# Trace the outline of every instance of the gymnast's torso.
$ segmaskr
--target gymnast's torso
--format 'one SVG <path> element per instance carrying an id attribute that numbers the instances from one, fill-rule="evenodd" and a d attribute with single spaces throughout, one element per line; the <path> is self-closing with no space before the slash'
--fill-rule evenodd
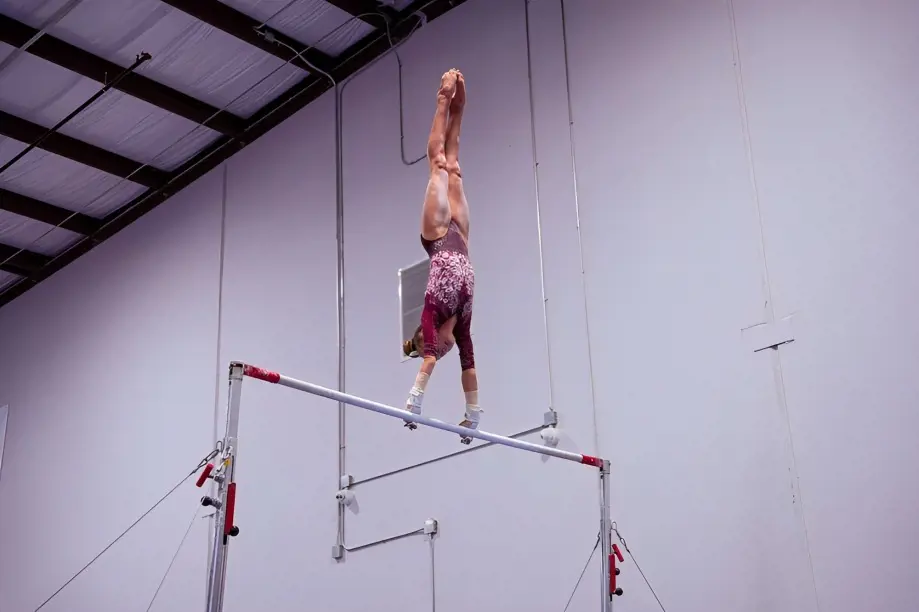
<path id="1" fill-rule="evenodd" d="M 468 249 L 465 238 L 463 237 L 455 220 L 451 219 L 447 231 L 442 237 L 435 240 L 428 240 L 421 236 L 421 241 L 424 248 L 431 260 L 438 254 L 444 252 L 455 252 L 468 260 Z"/>
<path id="2" fill-rule="evenodd" d="M 429 329 L 429 337 L 433 339 L 432 332 L 453 316 L 457 316 L 457 324 L 454 330 L 461 354 L 469 353 L 469 358 L 460 360 L 471 364 L 471 339 L 469 335 L 469 327 L 472 311 L 475 274 L 468 256 L 468 248 L 456 222 L 451 220 L 446 234 L 437 240 L 428 240 L 421 236 L 421 242 L 430 259 L 430 268 L 425 297 L 425 306 L 421 324 L 432 324 L 433 329 Z"/>

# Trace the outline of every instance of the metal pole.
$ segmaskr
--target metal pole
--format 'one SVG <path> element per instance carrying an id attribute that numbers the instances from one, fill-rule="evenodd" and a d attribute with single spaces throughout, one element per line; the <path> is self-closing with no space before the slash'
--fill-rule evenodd
<path id="1" fill-rule="evenodd" d="M 397 408 L 289 377 L 251 365 L 245 365 L 243 371 L 246 376 L 298 390 L 403 420 L 455 433 L 461 436 L 479 439 L 544 455 L 548 455 L 575 462 L 600 468 L 602 460 L 596 457 L 562 450 L 475 429 L 471 429 L 422 415 L 417 415 L 407 410 Z"/>
<path id="2" fill-rule="evenodd" d="M 542 220 L 540 200 L 539 164 L 536 133 L 535 104 L 533 81 L 529 6 L 530 0 L 523 0 L 525 21 L 526 47 L 529 103 L 532 157 L 534 181 L 535 203 L 542 304 L 544 324 L 546 356 L 548 372 L 549 416 L 554 417 L 555 410 L 553 377 L 551 361 L 551 351 L 548 320 L 548 312 L 542 226 Z"/>
<path id="3" fill-rule="evenodd" d="M 220 456 L 218 471 L 214 478 L 218 485 L 215 501 L 214 528 L 207 594 L 206 612 L 222 612 L 225 588 L 227 561 L 227 548 L 230 535 L 235 535 L 235 527 L 231 523 L 228 527 L 228 512 L 232 515 L 235 502 L 235 484 L 234 479 L 236 460 L 238 452 L 238 428 L 244 365 L 237 363 L 230 364 L 228 403 L 226 417 L 226 429 Z"/>
<path id="4" fill-rule="evenodd" d="M 612 598 L 610 576 L 610 559 L 613 552 L 611 539 L 612 529 L 610 514 L 610 465 L 609 460 L 601 460 L 600 470 L 601 498 L 600 509 L 601 513 L 600 528 L 601 552 L 601 612 L 612 612 Z"/>
<path id="5" fill-rule="evenodd" d="M 337 300 L 338 362 L 338 390 L 344 393 L 346 386 L 346 339 L 345 294 L 344 207 L 343 148 L 342 100 L 344 89 L 351 80 L 341 84 L 336 83 L 334 87 L 335 114 L 336 190 Z M 336 488 L 341 488 L 342 477 L 346 474 L 346 431 L 345 404 L 339 401 L 338 408 L 338 470 Z M 344 505 L 338 504 L 336 545 L 343 548 L 345 541 L 345 510 Z"/>

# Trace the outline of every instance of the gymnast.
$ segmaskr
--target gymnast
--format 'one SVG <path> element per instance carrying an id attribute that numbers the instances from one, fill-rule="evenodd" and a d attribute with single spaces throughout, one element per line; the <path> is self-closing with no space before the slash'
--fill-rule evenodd
<path id="1" fill-rule="evenodd" d="M 464 77 L 458 70 L 452 69 L 443 75 L 437 95 L 437 105 L 427 147 L 430 175 L 424 199 L 421 226 L 421 242 L 430 259 L 430 267 L 421 321 L 412 338 L 404 342 L 403 351 L 406 356 L 424 358 L 405 407 L 414 414 L 421 414 L 424 391 L 437 361 L 457 345 L 461 364 L 461 379 L 466 405 L 465 416 L 460 426 L 477 429 L 482 411 L 478 405 L 478 388 L 470 330 L 474 289 L 474 271 L 468 256 L 469 215 L 458 158 L 460 131 L 466 96 Z M 461 435 L 461 441 L 467 445 L 472 439 Z M 407 423 L 411 430 L 415 425 Z"/>

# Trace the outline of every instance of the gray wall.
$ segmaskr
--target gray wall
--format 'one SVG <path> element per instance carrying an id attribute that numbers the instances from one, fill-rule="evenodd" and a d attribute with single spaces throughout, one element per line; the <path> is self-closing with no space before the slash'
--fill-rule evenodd
<path id="1" fill-rule="evenodd" d="M 909 308 L 919 289 L 910 264 L 919 257 L 908 179 L 919 161 L 916 73 L 918 5 L 906 2 L 675 2 L 566 2 L 577 185 L 572 170 L 559 2 L 539 0 L 530 3 L 535 131 L 531 130 L 523 0 L 473 0 L 425 28 L 403 47 L 407 157 L 422 155 L 439 74 L 455 65 L 467 75 L 470 99 L 460 155 L 473 214 L 472 247 L 478 282 L 474 327 L 486 429 L 511 434 L 538 426 L 550 405 L 560 414 L 565 447 L 612 458 L 614 518 L 668 609 L 695 611 L 915 611 L 918 481 L 916 343 L 919 327 Z M 11 405 L 0 487 L 0 611 L 30 611 L 192 468 L 221 428 L 227 360 L 240 358 L 331 387 L 337 382 L 334 102 L 328 95 L 94 252 L 0 311 L 0 405 Z M 490 447 L 357 486 L 359 512 L 347 511 L 346 544 L 356 546 L 415 529 L 434 516 L 443 529 L 434 549 L 437 606 L 440 611 L 563 610 L 596 538 L 596 475 L 589 469 Z M 336 528 L 337 416 L 334 403 L 252 381 L 244 388 L 237 518 L 242 533 L 232 545 L 226 610 L 429 610 L 430 545 L 417 536 L 351 553 L 337 566 L 329 556 Z M 389 56 L 355 79 L 344 91 L 346 388 L 352 393 L 400 406 L 418 363 L 400 362 L 396 270 L 423 257 L 416 231 L 427 168 L 400 161 L 396 59 Z M 145 609 L 190 520 L 200 491 L 188 484 L 44 609 L 52 611 Z M 398 421 L 351 409 L 346 416 L 346 471 L 360 480 L 461 450 L 452 434 L 405 430 Z M 208 522 L 198 518 L 153 610 L 201 610 Z M 457 356 L 438 365 L 425 410 L 437 418 L 461 419 Z M 631 562 L 624 564 L 617 610 L 651 611 L 657 606 Z M 569 610 L 597 610 L 599 561 L 594 557 Z M 795 342 L 759 352 L 769 334 Z M 532 142 L 538 159 L 538 201 Z"/>

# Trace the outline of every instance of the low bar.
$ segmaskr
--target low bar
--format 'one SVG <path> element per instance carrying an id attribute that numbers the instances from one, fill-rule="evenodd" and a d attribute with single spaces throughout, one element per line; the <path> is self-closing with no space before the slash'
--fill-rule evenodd
<path id="1" fill-rule="evenodd" d="M 555 457 L 595 467 L 602 468 L 603 462 L 600 458 L 552 448 L 475 429 L 463 427 L 386 405 L 292 378 L 258 367 L 241 363 L 245 376 L 291 388 L 404 420 L 455 433 L 459 435 L 488 441 L 497 444 Z"/>

